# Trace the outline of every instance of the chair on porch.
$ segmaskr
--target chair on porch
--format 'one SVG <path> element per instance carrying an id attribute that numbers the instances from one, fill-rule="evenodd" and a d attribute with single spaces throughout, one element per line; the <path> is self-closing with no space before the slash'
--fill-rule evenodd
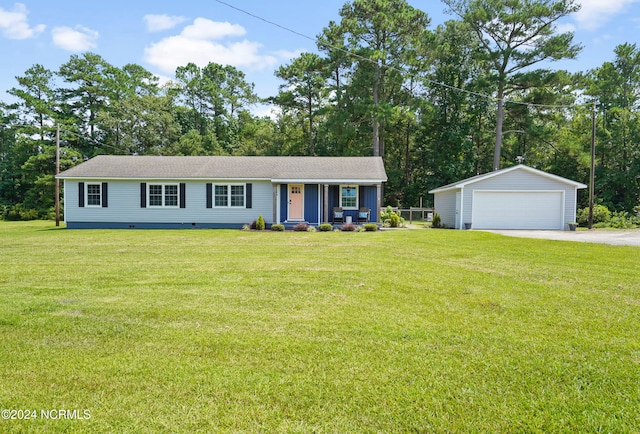
<path id="1" fill-rule="evenodd" d="M 357 223 L 368 223 L 370 218 L 370 209 L 366 207 L 362 207 L 358 209 L 357 218 Z"/>
<path id="2" fill-rule="evenodd" d="M 342 208 L 343 207 L 334 207 L 333 210 L 333 222 L 336 223 L 344 223 L 344 212 Z"/>

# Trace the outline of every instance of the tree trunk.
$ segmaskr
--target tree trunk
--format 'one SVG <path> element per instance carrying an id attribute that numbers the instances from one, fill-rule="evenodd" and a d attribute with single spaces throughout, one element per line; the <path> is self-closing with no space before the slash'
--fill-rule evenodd
<path id="1" fill-rule="evenodd" d="M 498 92 L 498 106 L 497 115 L 496 134 L 496 138 L 494 151 L 494 155 L 493 170 L 496 171 L 500 169 L 500 161 L 502 140 L 502 136 L 504 113 L 503 101 L 504 93 L 504 85 L 500 84 Z"/>
<path id="2" fill-rule="evenodd" d="M 373 93 L 373 98 L 374 110 L 372 122 L 373 132 L 373 156 L 381 156 L 380 147 L 380 127 L 377 114 L 379 99 L 379 87 L 380 67 L 376 62 L 375 69 L 375 79 Z"/>
<path id="3" fill-rule="evenodd" d="M 309 154 L 310 156 L 314 156 L 315 150 L 314 151 L 313 129 L 313 106 L 311 94 L 309 94 L 307 104 L 308 102 L 308 106 L 309 126 L 308 124 L 309 130 Z"/>
<path id="4" fill-rule="evenodd" d="M 411 165 L 410 164 L 410 149 L 411 143 L 410 136 L 411 122 L 408 120 L 407 125 L 405 139 L 404 174 L 404 182 L 406 186 L 410 184 Z"/>
<path id="5" fill-rule="evenodd" d="M 340 70 L 338 65 L 335 69 L 335 81 L 336 103 L 336 110 L 339 112 L 342 108 L 341 89 L 340 74 Z M 343 153 L 345 148 L 346 148 L 345 143 L 342 138 L 344 129 L 342 123 L 339 123 L 337 127 L 337 135 L 336 142 L 340 153 Z"/>

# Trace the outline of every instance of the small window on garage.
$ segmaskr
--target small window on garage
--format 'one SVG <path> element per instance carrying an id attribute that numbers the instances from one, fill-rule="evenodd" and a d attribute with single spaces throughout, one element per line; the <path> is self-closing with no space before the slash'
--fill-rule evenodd
<path id="1" fill-rule="evenodd" d="M 102 189 L 102 185 L 98 183 L 94 184 L 88 183 L 86 187 L 87 196 L 86 203 L 88 207 L 93 206 L 98 207 L 102 207 L 102 199 L 101 195 Z"/>

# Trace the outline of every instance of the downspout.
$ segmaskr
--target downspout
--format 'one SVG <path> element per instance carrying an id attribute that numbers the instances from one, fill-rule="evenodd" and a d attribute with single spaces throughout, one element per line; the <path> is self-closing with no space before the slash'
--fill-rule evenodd
<path id="1" fill-rule="evenodd" d="M 67 222 L 67 201 L 66 199 L 63 203 L 63 220 L 66 225 Z M 63 181 L 63 190 L 64 192 L 68 191 L 67 188 L 67 181 L 65 178 Z"/>
<path id="2" fill-rule="evenodd" d="M 462 187 L 460 191 L 460 212 L 458 222 L 457 221 L 458 227 L 455 229 L 463 229 L 464 225 L 463 226 L 464 206 L 464 187 Z"/>

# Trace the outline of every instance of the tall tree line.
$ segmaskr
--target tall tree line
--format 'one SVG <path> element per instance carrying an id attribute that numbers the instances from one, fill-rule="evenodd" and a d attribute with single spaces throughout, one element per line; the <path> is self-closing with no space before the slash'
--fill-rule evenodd
<path id="1" fill-rule="evenodd" d="M 35 63 L 9 90 L 18 103 L 0 103 L 0 207 L 47 217 L 53 205 L 55 125 L 61 125 L 62 170 L 98 154 L 178 155 L 378 155 L 384 158 L 389 180 L 384 191 L 386 204 L 412 206 L 429 202 L 429 189 L 464 178 L 524 161 L 528 165 L 586 183 L 589 177 L 592 107 L 597 109 L 597 142 L 596 199 L 611 209 L 631 211 L 640 203 L 640 122 L 637 111 L 640 94 L 640 50 L 631 43 L 614 48 L 615 60 L 595 69 L 576 74 L 547 68 L 553 60 L 578 57 L 580 49 L 570 33 L 558 33 L 556 21 L 579 8 L 572 0 L 444 0 L 454 19 L 432 29 L 428 15 L 402 0 L 352 0 L 339 9 L 340 20 L 328 24 L 317 37 L 317 53 L 303 53 L 275 71 L 281 83 L 278 93 L 260 101 L 242 71 L 230 66 L 211 63 L 202 68 L 192 63 L 177 68 L 174 81 L 160 87 L 156 77 L 139 65 L 113 66 L 95 52 L 75 55 L 53 72 Z M 275 117 L 257 117 L 250 110 L 257 101 L 280 107 Z M 585 205 L 586 193 L 578 198 Z"/>

